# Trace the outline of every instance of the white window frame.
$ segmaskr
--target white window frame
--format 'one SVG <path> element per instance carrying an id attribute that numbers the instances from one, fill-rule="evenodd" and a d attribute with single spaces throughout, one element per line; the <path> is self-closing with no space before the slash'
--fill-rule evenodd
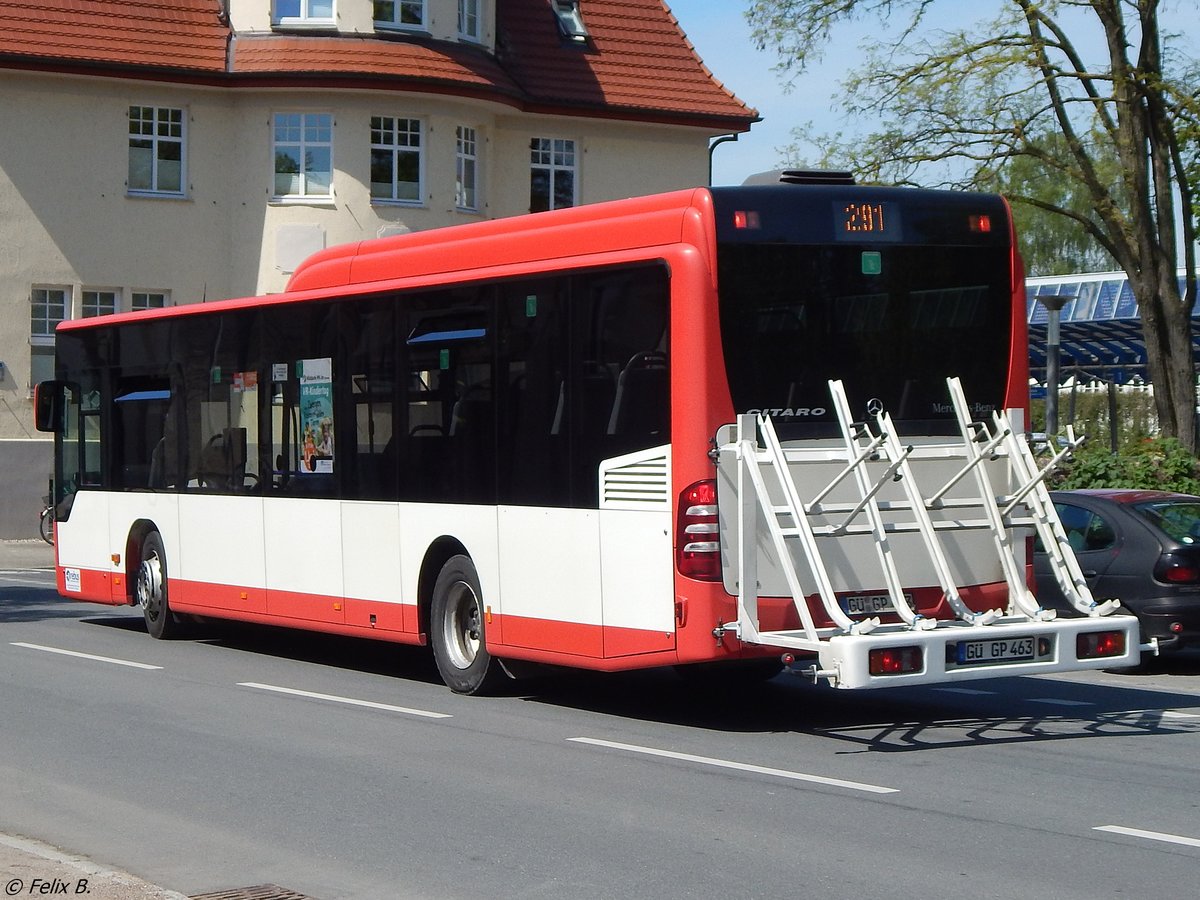
<path id="1" fill-rule="evenodd" d="M 306 202 L 319 201 L 332 202 L 334 195 L 334 136 L 336 121 L 332 112 L 299 112 L 294 110 L 273 112 L 271 122 L 272 202 L 286 202 L 293 201 Z M 310 180 L 313 170 L 309 169 L 306 162 L 310 152 L 319 149 L 328 149 L 328 187 L 323 193 L 310 190 Z M 300 171 L 295 173 L 279 173 L 278 168 L 278 157 L 281 147 L 296 148 L 301 162 Z M 297 179 L 298 190 L 281 192 L 279 178 L 284 175 L 290 175 Z M 328 140 L 322 140 L 311 133 L 310 129 L 327 130 Z M 289 134 L 284 140 L 280 140 L 280 127 L 297 130 L 294 136 Z M 284 118 L 298 117 L 298 123 L 280 121 Z"/>
<path id="2" fill-rule="evenodd" d="M 385 0 L 392 4 L 392 14 L 390 18 L 379 18 L 372 0 L 372 12 L 374 25 L 378 29 L 387 30 L 428 31 L 430 0 Z M 403 22 L 405 11 L 415 9 L 419 9 L 420 17 L 419 22 Z"/>
<path id="3" fill-rule="evenodd" d="M 484 0 L 457 0 L 457 31 L 460 39 L 476 42 L 482 41 L 483 26 Z"/>
<path id="4" fill-rule="evenodd" d="M 455 132 L 456 144 L 455 167 L 455 202 L 458 210 L 477 213 L 481 207 L 480 160 L 479 148 L 481 142 L 478 129 L 472 126 L 458 125 Z M 468 169 L 471 175 L 471 185 L 469 192 L 464 186 L 464 174 Z"/>
<path id="5" fill-rule="evenodd" d="M 151 159 L 150 187 L 134 186 L 128 170 L 126 183 L 127 193 L 137 196 L 155 196 L 178 197 L 185 196 L 187 187 L 187 128 L 188 114 L 186 108 L 133 104 L 128 107 L 127 113 L 128 125 L 127 146 L 129 162 L 133 160 L 134 142 L 149 142 Z M 179 157 L 179 188 L 163 188 L 160 167 L 162 149 L 169 145 L 177 146 Z M 135 123 L 139 131 L 134 133 Z M 149 132 L 143 131 L 148 126 Z"/>
<path id="6" fill-rule="evenodd" d="M 422 119 L 403 116 L 373 116 L 369 120 L 372 161 L 369 185 L 372 203 L 380 203 L 415 206 L 423 204 L 425 195 L 425 124 Z M 406 154 L 415 155 L 417 160 L 416 198 L 396 197 L 399 182 L 398 165 L 400 156 Z M 373 159 L 375 152 L 385 152 L 391 156 L 391 167 L 390 196 L 378 196 L 374 194 Z M 387 138 L 380 140 L 380 136 L 385 133 Z"/>
<path id="7" fill-rule="evenodd" d="M 170 290 L 150 290 L 134 288 L 129 290 L 129 302 L 128 307 L 129 311 L 138 311 L 142 310 L 166 308 L 172 305 Z M 139 298 L 150 298 L 152 297 L 162 298 L 160 303 L 151 303 L 147 301 L 139 300 Z"/>
<path id="8" fill-rule="evenodd" d="M 89 318 L 101 315 L 107 315 L 122 311 L 122 290 L 118 288 L 102 287 L 82 287 L 80 294 L 80 318 Z M 105 303 L 102 307 L 99 302 L 101 297 L 111 297 L 111 303 Z"/>
<path id="9" fill-rule="evenodd" d="M 310 25 L 327 26 L 336 24 L 336 6 L 337 0 L 328 0 L 329 6 L 329 15 L 314 15 L 312 11 L 313 4 L 323 0 L 296 0 L 299 4 L 299 15 L 285 15 L 280 12 L 280 0 L 272 0 L 271 9 L 271 20 L 273 25 L 286 27 L 291 26 L 305 26 Z"/>
<path id="10" fill-rule="evenodd" d="M 55 340 L 55 328 L 59 322 L 66 321 L 72 319 L 73 291 L 71 286 L 58 284 L 32 284 L 30 291 L 30 344 L 34 346 L 54 346 Z M 52 292 L 62 292 L 62 310 L 63 314 L 61 318 L 53 318 L 48 314 L 37 319 L 46 329 L 35 334 L 34 323 L 33 306 L 39 302 L 36 295 L 39 291 L 48 294 Z M 41 303 L 49 309 L 49 297 Z"/>
<path id="11" fill-rule="evenodd" d="M 532 211 L 532 191 L 534 174 L 538 172 L 547 172 L 549 177 L 549 210 L 569 207 L 556 205 L 555 184 L 560 173 L 571 173 L 571 201 L 569 206 L 573 207 L 579 205 L 579 142 L 574 139 L 566 138 L 532 137 L 530 141 L 530 206 Z"/>

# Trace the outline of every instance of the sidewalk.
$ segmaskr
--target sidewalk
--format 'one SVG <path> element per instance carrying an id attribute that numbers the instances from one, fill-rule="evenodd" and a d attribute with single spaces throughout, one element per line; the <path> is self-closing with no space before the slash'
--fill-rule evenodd
<path id="1" fill-rule="evenodd" d="M 37 538 L 29 540 L 0 540 L 0 570 L 39 568 L 54 568 L 54 548 Z"/>
<path id="2" fill-rule="evenodd" d="M 0 877 L 6 897 L 38 896 L 46 894 L 87 896 L 91 900 L 186 900 L 184 895 L 152 885 L 127 873 L 112 870 L 82 857 L 76 856 L 35 840 L 0 833 Z"/>
<path id="3" fill-rule="evenodd" d="M 0 880 L 6 897 L 34 897 L 49 894 L 86 896 L 93 900 L 185 900 L 184 895 L 149 884 L 127 873 L 120 872 L 32 839 L 0 833 Z M 54 549 L 39 539 L 19 541 L 0 540 L 0 570 L 49 569 L 54 565 Z"/>

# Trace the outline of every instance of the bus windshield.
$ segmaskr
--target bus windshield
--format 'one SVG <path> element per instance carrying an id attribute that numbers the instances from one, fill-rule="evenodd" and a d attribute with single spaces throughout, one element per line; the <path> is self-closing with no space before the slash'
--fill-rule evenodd
<path id="1" fill-rule="evenodd" d="M 730 391 L 736 413 L 770 413 L 782 439 L 835 433 L 836 419 L 830 400 L 828 380 L 842 380 L 855 417 L 866 417 L 868 402 L 880 401 L 904 433 L 955 434 L 958 429 L 946 387 L 946 377 L 959 376 L 976 418 L 1003 406 L 1008 375 L 1012 308 L 1010 247 L 991 233 L 984 240 L 929 241 L 908 233 L 870 241 L 861 238 L 816 240 L 821 235 L 801 234 L 803 241 L 765 240 L 747 231 L 718 242 L 718 276 L 721 334 Z M 811 210 L 791 210 L 798 220 Z M 828 219 L 829 202 L 817 209 Z M 811 222 L 796 229 L 811 233 Z"/>

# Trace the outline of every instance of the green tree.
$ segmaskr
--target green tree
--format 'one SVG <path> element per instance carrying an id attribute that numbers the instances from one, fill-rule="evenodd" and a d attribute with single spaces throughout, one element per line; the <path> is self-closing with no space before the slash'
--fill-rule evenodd
<path id="1" fill-rule="evenodd" d="M 963 28 L 948 27 L 967 7 L 957 0 L 753 0 L 747 14 L 760 47 L 777 53 L 781 72 L 794 79 L 822 53 L 834 29 L 854 19 L 875 19 L 884 27 L 887 39 L 862 50 L 843 85 L 848 116 L 871 122 L 869 135 L 848 142 L 835 137 L 816 141 L 825 156 L 853 168 L 863 179 L 887 183 L 986 189 L 1006 186 L 1014 202 L 1063 218 L 1092 239 L 1126 272 L 1140 311 L 1160 429 L 1196 451 L 1195 380 L 1190 314 L 1196 295 L 1195 267 L 1198 98 L 1193 87 L 1197 66 L 1182 38 L 1161 29 L 1159 0 L 991 0 L 995 18 Z M 1175 273 L 1182 263 L 1188 273 L 1182 293 Z M 1047 180 L 1064 187 L 1060 196 L 1045 186 Z M 1099 47 L 1094 66 L 1089 60 L 1091 45 Z"/>
<path id="2" fill-rule="evenodd" d="M 995 191 L 1011 198 L 1026 198 L 1012 206 L 1019 246 L 1028 274 L 1036 276 L 1112 270 L 1118 268 L 1115 259 L 1077 223 L 1077 218 L 1097 218 L 1089 195 L 1078 182 L 1046 176 L 1045 166 L 1031 155 L 1012 158 L 993 173 L 979 172 L 977 187 Z M 1109 153 L 1097 157 L 1097 167 L 1102 169 L 1101 178 L 1115 185 L 1119 184 L 1119 162 Z M 1045 152 L 1062 156 L 1065 151 L 1065 142 L 1061 135 L 1053 133 L 1042 138 Z M 1074 215 L 1070 218 L 1056 213 L 1055 209 L 1068 209 Z"/>

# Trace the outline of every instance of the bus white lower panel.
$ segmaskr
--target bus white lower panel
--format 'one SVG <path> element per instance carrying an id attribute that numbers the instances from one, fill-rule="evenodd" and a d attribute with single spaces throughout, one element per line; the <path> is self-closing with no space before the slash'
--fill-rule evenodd
<path id="1" fill-rule="evenodd" d="M 171 599 L 177 607 L 193 605 L 263 614 L 267 610 L 266 577 L 264 562 L 264 502 L 261 498 L 216 495 L 178 494 L 179 517 L 177 534 L 167 523 L 155 523 L 163 536 L 170 580 L 181 583 Z"/>
<path id="2" fill-rule="evenodd" d="M 597 510 L 500 507 L 498 513 L 500 558 L 504 561 L 500 571 L 500 591 L 504 618 L 502 639 L 505 645 L 543 650 L 563 650 L 576 655 L 603 657 L 602 629 L 603 619 L 600 560 L 600 522 Z M 581 627 L 566 629 L 554 628 L 555 621 Z"/>

